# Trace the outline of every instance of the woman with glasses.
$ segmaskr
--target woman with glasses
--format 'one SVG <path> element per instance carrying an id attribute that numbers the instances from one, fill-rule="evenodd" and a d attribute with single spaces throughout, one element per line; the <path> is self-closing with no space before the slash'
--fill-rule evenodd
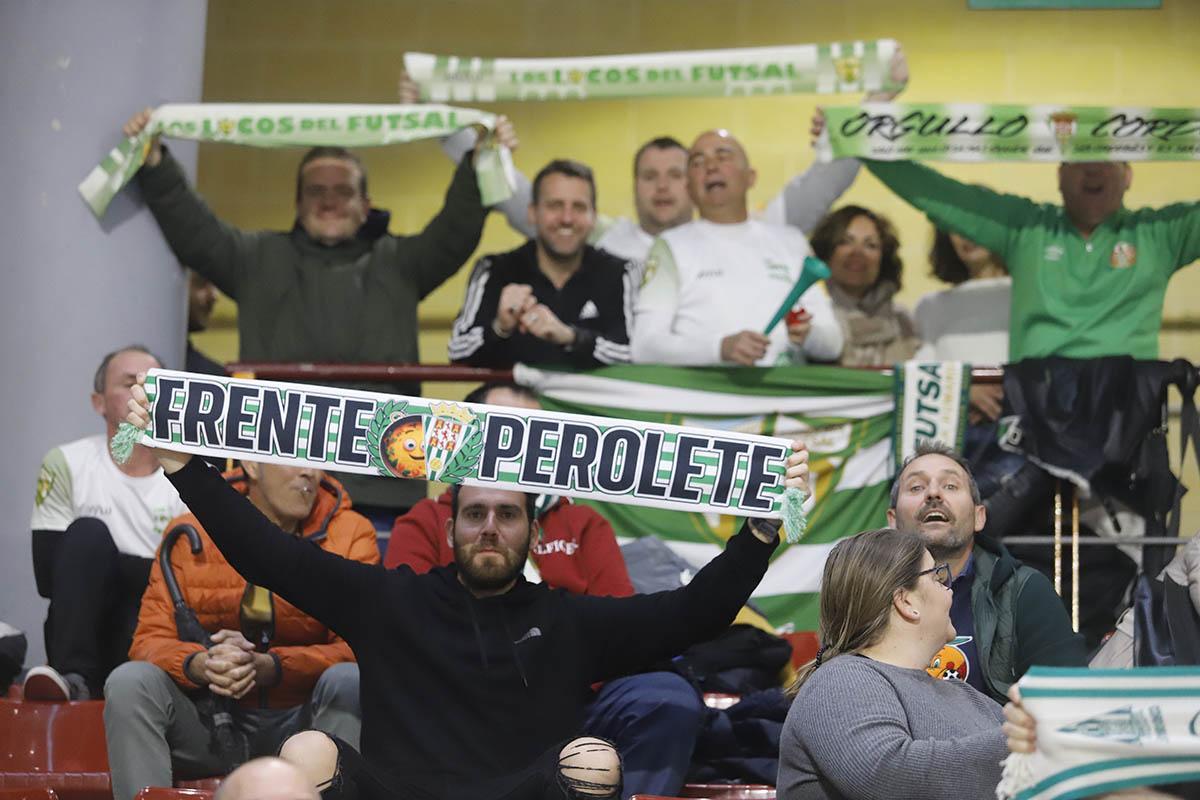
<path id="1" fill-rule="evenodd" d="M 949 614 L 952 600 L 949 565 L 935 563 L 918 534 L 883 529 L 864 532 L 838 542 L 824 566 L 819 613 L 820 649 L 814 661 L 804 666 L 789 691 L 794 697 L 781 737 L 777 796 L 782 800 L 817 798 L 992 798 L 1001 773 L 1000 761 L 1007 755 L 1001 706 L 963 681 L 934 679 L 927 671 L 931 658 L 956 635 Z"/>

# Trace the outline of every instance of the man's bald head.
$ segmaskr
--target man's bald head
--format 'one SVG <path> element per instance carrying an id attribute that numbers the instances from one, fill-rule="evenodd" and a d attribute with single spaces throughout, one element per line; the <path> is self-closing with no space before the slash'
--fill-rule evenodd
<path id="1" fill-rule="evenodd" d="M 703 219 L 724 224 L 743 222 L 747 219 L 747 192 L 755 185 L 756 173 L 750 166 L 746 151 L 739 141 L 725 129 L 713 129 L 700 134 L 689 148 L 688 173 L 688 191 Z"/>
<path id="2" fill-rule="evenodd" d="M 214 800 L 320 800 L 320 795 L 314 786 L 298 768 L 279 758 L 270 757 L 251 760 L 235 770 L 222 782 L 215 793 Z"/>

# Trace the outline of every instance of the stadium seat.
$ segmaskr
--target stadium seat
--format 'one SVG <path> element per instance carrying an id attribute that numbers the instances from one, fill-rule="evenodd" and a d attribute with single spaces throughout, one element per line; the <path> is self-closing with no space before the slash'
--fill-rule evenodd
<path id="1" fill-rule="evenodd" d="M 103 721 L 103 701 L 51 703 L 44 702 L 30 703 L 0 698 L 0 790 L 50 790 L 53 796 L 34 792 L 28 800 L 111 800 L 112 793 Z M 219 776 L 175 783 L 180 790 L 200 793 L 164 796 L 155 800 L 206 800 L 220 782 Z M 0 800 L 23 800 L 19 797 L 5 795 Z"/>
<path id="2" fill-rule="evenodd" d="M 135 800 L 211 800 L 214 792 L 209 789 L 153 787 L 147 787 L 138 793 Z"/>
<path id="3" fill-rule="evenodd" d="M 60 800 L 106 800 L 112 796 L 103 725 L 103 702 L 30 703 L 1 699 L 0 704 L 0 789 L 52 789 Z"/>
<path id="4" fill-rule="evenodd" d="M 681 791 L 681 798 L 712 800 L 776 800 L 776 791 L 774 787 L 765 785 L 703 784 L 686 784 Z"/>
<path id="5" fill-rule="evenodd" d="M 45 788 L 0 788 L 0 800 L 59 800 L 59 796 L 53 789 Z"/>
<path id="6" fill-rule="evenodd" d="M 819 641 L 816 631 L 801 631 L 782 635 L 791 644 L 793 651 L 791 663 L 794 667 L 798 668 L 814 658 L 819 648 Z"/>

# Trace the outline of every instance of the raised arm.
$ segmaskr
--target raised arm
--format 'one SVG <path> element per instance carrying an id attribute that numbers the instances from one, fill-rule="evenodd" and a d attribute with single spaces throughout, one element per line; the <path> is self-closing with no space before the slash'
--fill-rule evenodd
<path id="1" fill-rule="evenodd" d="M 534 226 L 529 222 L 527 210 L 532 198 L 531 184 L 526 176 L 519 170 L 514 168 L 516 185 L 512 196 L 493 207 L 502 213 L 513 230 L 525 237 L 532 238 L 536 232 Z M 466 127 L 451 135 L 441 139 L 440 144 L 442 150 L 453 163 L 459 164 L 467 154 L 474 150 L 478 142 L 478 131 L 473 127 Z M 402 66 L 398 83 L 398 99 L 401 104 L 413 104 L 420 103 L 420 87 Z"/>
<path id="2" fill-rule="evenodd" d="M 532 200 L 532 186 L 526 175 L 518 169 L 513 168 L 516 182 L 512 196 L 493 207 L 503 215 L 511 228 L 520 235 L 530 238 L 535 236 L 536 230 L 528 218 L 528 208 Z M 478 138 L 478 134 L 474 127 L 467 127 L 448 137 L 441 140 L 441 150 L 455 163 L 460 163 L 463 157 L 475 148 Z"/>
<path id="3" fill-rule="evenodd" d="M 767 221 L 796 227 L 806 235 L 810 234 L 836 201 L 848 190 L 858 175 L 860 164 L 856 159 L 845 158 L 826 163 L 815 161 L 802 173 L 792 178 L 769 204 L 766 213 Z"/>
<path id="4" fill-rule="evenodd" d="M 181 165 L 161 146 L 158 137 L 153 137 L 144 164 L 136 176 L 142 195 L 175 256 L 179 262 L 197 271 L 235 301 L 239 299 L 239 287 L 258 235 L 245 232 L 219 219 L 189 184 Z M 150 110 L 146 109 L 133 116 L 122 129 L 126 136 L 134 136 L 141 132 L 150 121 Z"/>
<path id="5" fill-rule="evenodd" d="M 1166 239 L 1173 263 L 1163 266 L 1172 270 L 1188 265 L 1200 258 L 1200 202 L 1189 202 L 1170 205 L 1152 212 L 1156 223 L 1164 227 Z"/>
<path id="6" fill-rule="evenodd" d="M 620 598 L 580 596 L 571 598 L 580 605 L 580 616 L 597 670 L 591 679 L 604 680 L 630 673 L 657 661 L 677 655 L 691 645 L 714 637 L 730 625 L 764 575 L 778 540 L 774 523 L 769 521 L 748 521 L 738 534 L 729 540 L 724 551 L 702 568 L 686 586 L 671 591 Z"/>
<path id="7" fill-rule="evenodd" d="M 1039 206 L 1025 198 L 1000 193 L 982 186 L 962 183 L 939 173 L 921 164 L 909 161 L 879 161 L 864 159 L 863 163 L 881 182 L 903 199 L 924 213 L 935 226 L 962 235 L 1007 261 L 1010 237 L 1016 229 L 1028 224 L 1037 214 Z"/>
<path id="8" fill-rule="evenodd" d="M 445 196 L 442 208 L 419 234 L 401 239 L 397 243 L 397 254 L 402 263 L 415 271 L 420 297 L 424 298 L 459 270 L 478 246 L 488 210 L 482 205 L 472 157 L 469 153 L 460 162 Z"/>
<path id="9" fill-rule="evenodd" d="M 778 543 L 778 522 L 771 520 L 749 519 L 738 534 L 729 540 L 724 551 L 702 568 L 687 585 L 675 590 L 622 598 L 578 597 L 572 599 L 579 604 L 579 617 L 597 669 L 593 679 L 600 680 L 628 673 L 661 659 L 677 655 L 689 646 L 717 635 L 732 622 L 761 580 Z M 787 462 L 785 486 L 809 490 L 808 454 L 803 444 L 796 440 Z"/>

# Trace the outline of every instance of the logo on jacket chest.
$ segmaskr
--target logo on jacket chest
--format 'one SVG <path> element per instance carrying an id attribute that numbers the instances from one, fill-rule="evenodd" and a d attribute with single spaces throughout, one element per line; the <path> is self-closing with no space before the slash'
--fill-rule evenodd
<path id="1" fill-rule="evenodd" d="M 1119 241 L 1114 246 L 1110 256 L 1110 266 L 1115 269 L 1123 269 L 1131 267 L 1136 264 L 1136 257 L 1137 253 L 1135 245 L 1126 241 Z"/>
<path id="2" fill-rule="evenodd" d="M 569 556 L 573 556 L 579 548 L 579 542 L 570 540 L 553 540 L 540 542 L 532 548 L 534 553 L 539 556 L 543 556 L 554 553 L 560 553 Z"/>
<path id="3" fill-rule="evenodd" d="M 771 280 L 777 280 L 792 284 L 791 269 L 785 264 L 767 260 L 765 266 L 767 277 Z"/>

